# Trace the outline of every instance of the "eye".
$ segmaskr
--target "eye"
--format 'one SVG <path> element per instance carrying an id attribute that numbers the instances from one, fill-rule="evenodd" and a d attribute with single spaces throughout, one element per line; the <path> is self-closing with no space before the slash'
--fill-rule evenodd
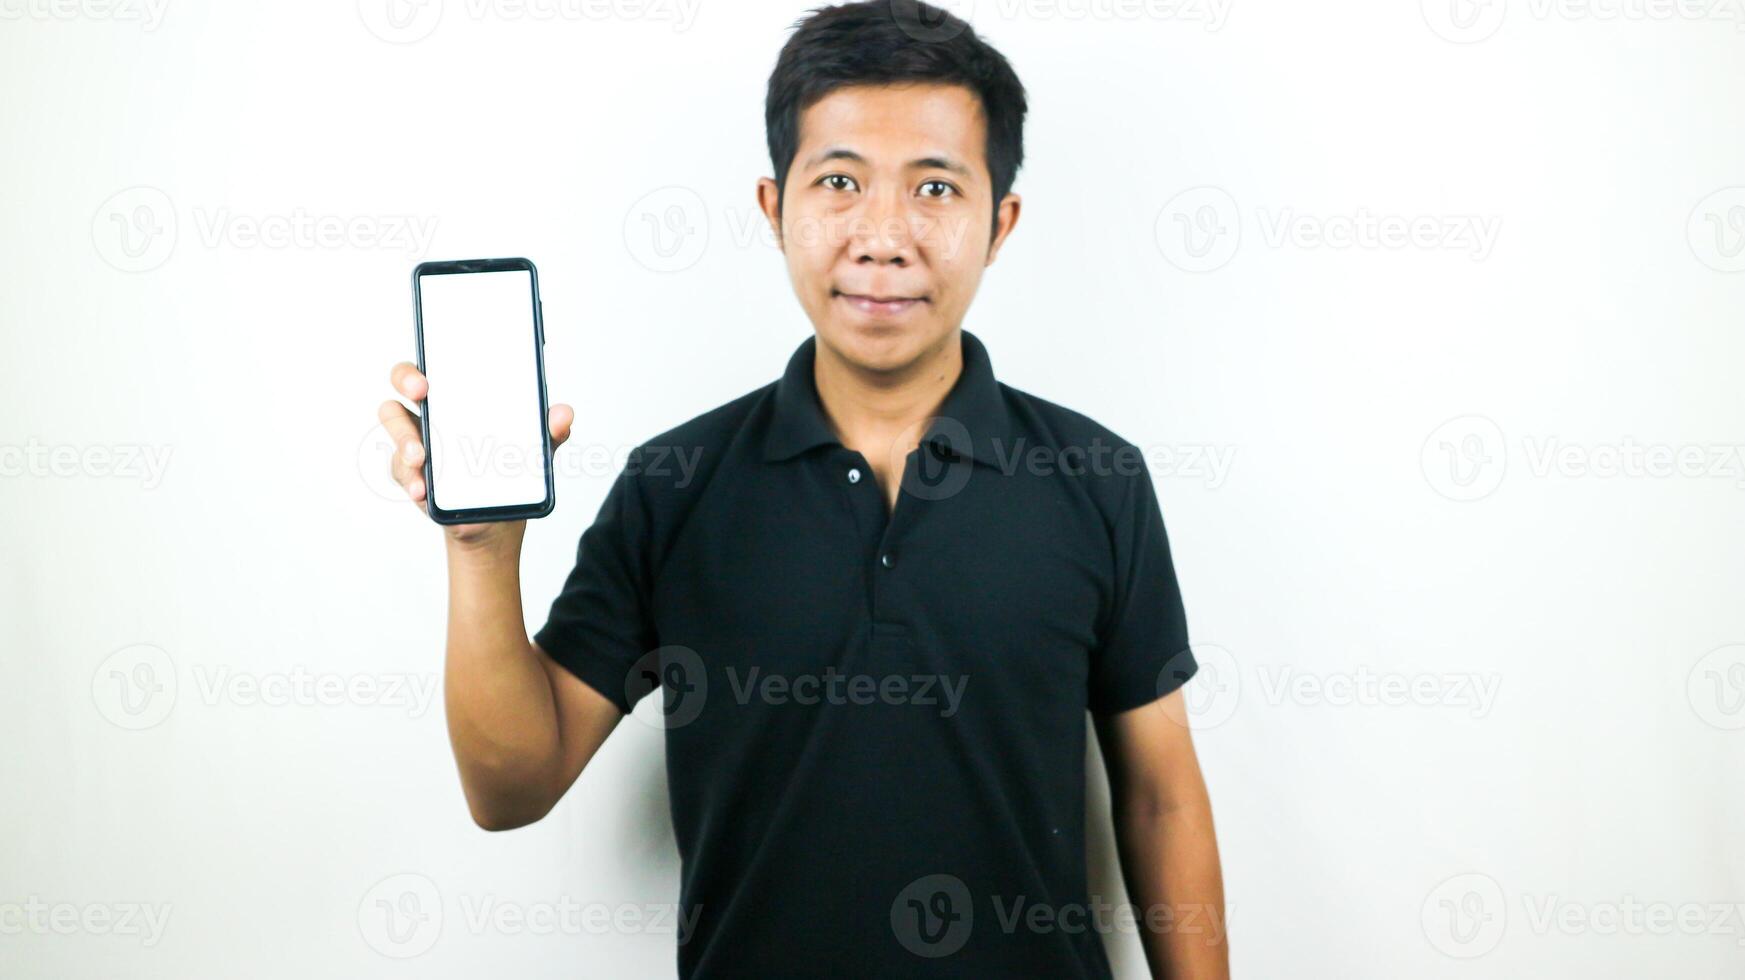
<path id="1" fill-rule="evenodd" d="M 842 174 L 830 174 L 818 181 L 833 190 L 849 190 L 855 186 L 852 178 Z"/>
<path id="2" fill-rule="evenodd" d="M 958 189 L 946 181 L 936 179 L 927 181 L 922 186 L 922 193 L 924 197 L 939 199 L 951 194 L 958 194 Z"/>

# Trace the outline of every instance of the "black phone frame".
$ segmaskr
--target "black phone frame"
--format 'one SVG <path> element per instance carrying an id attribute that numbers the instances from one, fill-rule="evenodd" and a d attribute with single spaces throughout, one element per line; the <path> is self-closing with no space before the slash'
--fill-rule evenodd
<path id="1" fill-rule="evenodd" d="M 421 278 L 427 275 L 448 275 L 508 271 L 525 271 L 529 273 L 534 331 L 534 356 L 538 375 L 539 421 L 544 461 L 545 496 L 542 501 L 504 506 L 447 510 L 437 506 L 430 438 L 430 410 L 427 399 L 420 400 L 420 424 L 424 453 L 423 475 L 426 491 L 426 511 L 434 522 L 445 525 L 484 523 L 543 518 L 555 508 L 555 488 L 547 390 L 543 352 L 545 341 L 542 303 L 539 292 L 537 269 L 531 260 L 521 257 L 430 261 L 420 263 L 412 270 L 417 366 L 421 373 L 427 373 L 422 317 Z"/>

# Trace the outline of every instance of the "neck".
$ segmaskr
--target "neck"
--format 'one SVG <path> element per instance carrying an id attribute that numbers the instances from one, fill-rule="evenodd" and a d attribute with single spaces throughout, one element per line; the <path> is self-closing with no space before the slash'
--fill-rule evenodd
<path id="1" fill-rule="evenodd" d="M 919 443 L 925 421 L 935 415 L 962 372 L 961 329 L 955 329 L 908 364 L 890 371 L 869 371 L 847 361 L 821 341 L 815 346 L 814 379 L 821 406 L 831 426 L 844 445 L 872 459 L 874 452 L 882 453 L 887 448 L 903 455 Z"/>

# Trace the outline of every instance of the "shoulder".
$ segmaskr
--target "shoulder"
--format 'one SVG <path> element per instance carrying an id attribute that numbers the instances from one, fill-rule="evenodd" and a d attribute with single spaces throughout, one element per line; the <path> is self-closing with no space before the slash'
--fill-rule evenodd
<path id="1" fill-rule="evenodd" d="M 1000 387 L 1008 415 L 1008 449 L 1004 450 L 1007 466 L 1018 466 L 1041 475 L 1056 475 L 1080 487 L 1106 518 L 1111 519 L 1129 502 L 1133 493 L 1150 489 L 1143 448 L 1084 413 L 1001 383 Z"/>
<path id="2" fill-rule="evenodd" d="M 776 385 L 772 382 L 689 419 L 636 445 L 626 458 L 622 477 L 630 482 L 645 505 L 658 513 L 686 507 L 719 471 L 724 460 L 735 454 L 755 450 L 753 435 Z"/>
<path id="3" fill-rule="evenodd" d="M 687 449 L 718 453 L 727 450 L 744 431 L 762 403 L 772 396 L 775 384 L 771 382 L 692 418 L 648 439 L 635 448 L 635 453 L 645 455 L 664 450 Z"/>

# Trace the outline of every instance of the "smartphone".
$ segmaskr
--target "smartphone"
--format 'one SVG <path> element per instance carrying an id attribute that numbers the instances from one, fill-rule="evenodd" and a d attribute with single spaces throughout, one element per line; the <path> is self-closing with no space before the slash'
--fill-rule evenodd
<path id="1" fill-rule="evenodd" d="M 418 367 L 429 383 L 427 396 L 421 403 L 427 513 L 439 525 L 540 518 L 552 512 L 555 500 L 543 351 L 542 309 L 535 265 L 525 257 L 425 262 L 417 265 L 412 274 Z"/>

